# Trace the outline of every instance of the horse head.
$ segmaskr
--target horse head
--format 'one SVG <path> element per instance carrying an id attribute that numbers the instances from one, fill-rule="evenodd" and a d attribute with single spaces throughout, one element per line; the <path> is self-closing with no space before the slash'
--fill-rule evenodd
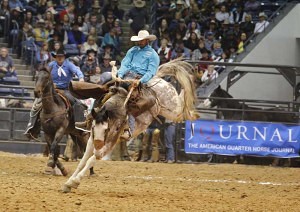
<path id="1" fill-rule="evenodd" d="M 128 92 L 124 88 L 112 86 L 109 91 L 104 98 L 108 98 L 107 99 L 101 108 L 97 111 L 93 110 L 92 114 L 96 122 L 94 130 L 94 140 L 98 140 L 102 141 L 106 144 L 114 144 L 119 138 L 123 134 L 127 121 L 127 110 L 125 105 L 124 107 L 124 102 L 127 96 Z"/>
<path id="2" fill-rule="evenodd" d="M 214 108 L 212 107 L 223 105 L 224 101 L 225 100 L 219 99 L 211 99 L 211 97 L 222 98 L 233 98 L 229 93 L 221 88 L 221 86 L 218 86 L 209 96 L 204 102 L 204 106 L 208 108 Z"/>
<path id="3" fill-rule="evenodd" d="M 41 97 L 42 93 L 44 92 L 46 88 L 52 80 L 51 77 L 51 72 L 50 68 L 46 66 L 43 66 L 39 68 L 35 77 L 36 79 L 34 93 L 35 97 L 37 98 Z"/>

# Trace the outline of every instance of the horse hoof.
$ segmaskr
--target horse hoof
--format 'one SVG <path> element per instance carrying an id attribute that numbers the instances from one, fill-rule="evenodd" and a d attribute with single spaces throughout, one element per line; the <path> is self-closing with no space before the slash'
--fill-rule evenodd
<path id="1" fill-rule="evenodd" d="M 72 184 L 70 186 L 75 189 L 77 189 L 80 183 L 81 182 L 79 182 L 75 180 L 73 180 Z"/>
<path id="2" fill-rule="evenodd" d="M 95 173 L 90 173 L 89 177 L 97 177 L 97 174 Z"/>
<path id="3" fill-rule="evenodd" d="M 51 167 L 46 167 L 45 171 L 43 172 L 47 175 L 54 175 L 54 169 Z"/>
<path id="4" fill-rule="evenodd" d="M 63 176 L 67 176 L 68 174 L 68 172 L 66 168 L 63 168 L 61 171 L 61 172 Z"/>
<path id="5" fill-rule="evenodd" d="M 55 164 L 53 160 L 49 160 L 47 163 L 47 166 L 50 167 L 54 168 L 55 166 Z"/>
<path id="6" fill-rule="evenodd" d="M 67 185 L 64 185 L 62 191 L 64 193 L 70 193 L 71 191 L 71 187 Z"/>

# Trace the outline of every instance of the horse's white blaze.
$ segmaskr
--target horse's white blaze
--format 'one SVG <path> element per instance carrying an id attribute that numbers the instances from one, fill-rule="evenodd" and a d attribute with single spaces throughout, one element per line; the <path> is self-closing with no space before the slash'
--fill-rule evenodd
<path id="1" fill-rule="evenodd" d="M 211 101 L 209 99 L 205 99 L 203 105 L 208 108 L 211 106 Z"/>
<path id="2" fill-rule="evenodd" d="M 108 124 L 109 123 L 105 122 L 103 124 L 101 123 L 97 123 L 99 124 L 94 123 L 93 133 L 94 135 L 94 140 L 97 140 L 104 141 L 105 137 L 105 132 L 108 128 Z M 95 130 L 96 129 L 98 130 Z"/>

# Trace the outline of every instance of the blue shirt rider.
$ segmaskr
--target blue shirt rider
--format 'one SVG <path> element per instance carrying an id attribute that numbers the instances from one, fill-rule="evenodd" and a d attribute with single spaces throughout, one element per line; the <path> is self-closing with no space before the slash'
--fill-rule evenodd
<path id="1" fill-rule="evenodd" d="M 121 67 L 118 71 L 118 76 L 122 79 L 125 77 L 136 79 L 138 79 L 134 82 L 134 86 L 136 86 L 140 83 L 145 84 L 156 74 L 160 61 L 159 57 L 157 53 L 149 44 L 150 40 L 151 41 L 157 40 L 155 35 L 150 35 L 148 31 L 144 30 L 140 30 L 137 36 L 132 36 L 131 41 L 137 42 L 138 46 L 135 46 L 128 50 L 128 51 L 121 63 Z"/>
<path id="2" fill-rule="evenodd" d="M 63 90 L 64 93 L 70 101 L 70 102 L 73 106 L 78 100 L 74 98 L 68 89 L 69 84 L 75 74 L 79 79 L 79 81 L 84 81 L 84 76 L 80 69 L 67 59 L 65 58 L 66 54 L 64 50 L 59 49 L 53 56 L 56 60 L 52 62 L 47 65 L 51 68 L 51 74 L 53 82 L 55 85 L 57 89 Z"/>
<path id="3" fill-rule="evenodd" d="M 56 60 L 49 63 L 48 65 L 51 69 L 51 73 L 52 79 L 57 88 L 63 90 L 68 89 L 68 86 L 74 75 L 76 75 L 79 79 L 79 81 L 84 81 L 84 76 L 80 69 L 67 59 L 65 59 L 65 53 L 62 51 L 58 51 L 54 56 Z"/>
<path id="4" fill-rule="evenodd" d="M 51 76 L 54 83 L 57 89 L 60 89 L 69 100 L 72 106 L 78 104 L 84 110 L 85 108 L 80 104 L 82 103 L 72 95 L 68 89 L 69 84 L 72 79 L 74 74 L 79 78 L 79 81 L 84 81 L 84 76 L 80 69 L 72 63 L 67 59 L 65 58 L 66 52 L 60 49 L 52 55 L 56 60 L 48 64 L 51 70 Z M 26 130 L 24 134 L 29 138 L 36 138 L 40 131 L 40 125 L 37 120 L 38 120 L 39 115 L 34 115 L 36 116 L 31 116 Z M 35 112 L 41 100 L 41 99 L 36 98 L 33 106 L 31 110 L 31 114 L 39 114 Z"/>
<path id="5" fill-rule="evenodd" d="M 136 87 L 141 83 L 145 84 L 155 76 L 160 63 L 160 59 L 157 53 L 149 44 L 150 40 L 151 41 L 157 40 L 155 35 L 150 35 L 148 31 L 144 30 L 140 30 L 137 36 L 132 36 L 131 41 L 137 42 L 138 45 L 133 47 L 129 49 L 126 55 L 122 61 L 120 69 L 118 71 L 118 77 L 122 78 L 128 78 L 135 79 L 131 86 Z M 135 120 L 133 116 L 129 115 L 129 126 L 132 133 L 134 130 L 134 124 Z M 143 101 L 145 105 L 147 101 Z"/>

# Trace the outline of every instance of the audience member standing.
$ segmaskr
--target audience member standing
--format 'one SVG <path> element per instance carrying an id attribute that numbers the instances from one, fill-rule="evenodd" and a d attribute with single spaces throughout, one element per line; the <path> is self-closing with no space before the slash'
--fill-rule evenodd
<path id="1" fill-rule="evenodd" d="M 35 28 L 34 28 L 33 32 L 35 39 L 35 43 L 40 47 L 41 47 L 43 43 L 47 42 L 47 40 L 49 37 L 49 32 L 46 28 L 45 30 L 45 23 L 44 19 L 39 19 L 37 23 L 37 27 Z"/>
<path id="2" fill-rule="evenodd" d="M 241 32 L 242 32 L 246 33 L 247 37 L 249 37 L 253 34 L 255 26 L 255 25 L 252 21 L 252 16 L 250 14 L 246 14 L 245 17 L 245 21 L 241 23 L 240 22 L 240 26 Z"/>
<path id="3" fill-rule="evenodd" d="M 118 4 L 118 0 L 112 0 L 110 1 L 103 7 L 102 12 L 105 18 L 106 17 L 108 16 L 108 12 L 111 11 L 112 11 L 113 15 L 119 19 L 119 20 L 123 20 L 124 12 L 124 10 L 120 9 L 119 10 Z"/>
<path id="4" fill-rule="evenodd" d="M 257 34 L 262 32 L 268 27 L 269 23 L 266 19 L 267 19 L 267 15 L 263 12 L 262 12 L 260 13 L 259 14 L 259 21 L 255 24 L 254 33 Z"/>
<path id="5" fill-rule="evenodd" d="M 146 1 L 142 0 L 133 0 L 134 7 L 130 9 L 127 16 L 128 18 L 128 22 L 130 25 L 130 29 L 133 31 L 130 33 L 134 34 L 138 34 L 138 33 L 140 30 L 150 28 L 145 24 L 148 23 L 148 15 L 147 10 L 145 7 Z"/>
<path id="6" fill-rule="evenodd" d="M 168 163 L 174 163 L 175 161 L 175 152 L 174 148 L 175 142 L 175 136 L 176 130 L 175 132 L 176 127 L 174 123 L 168 120 L 166 120 L 164 126 L 165 126 L 164 133 L 164 140 L 166 149 L 165 158 L 165 162 Z"/>

